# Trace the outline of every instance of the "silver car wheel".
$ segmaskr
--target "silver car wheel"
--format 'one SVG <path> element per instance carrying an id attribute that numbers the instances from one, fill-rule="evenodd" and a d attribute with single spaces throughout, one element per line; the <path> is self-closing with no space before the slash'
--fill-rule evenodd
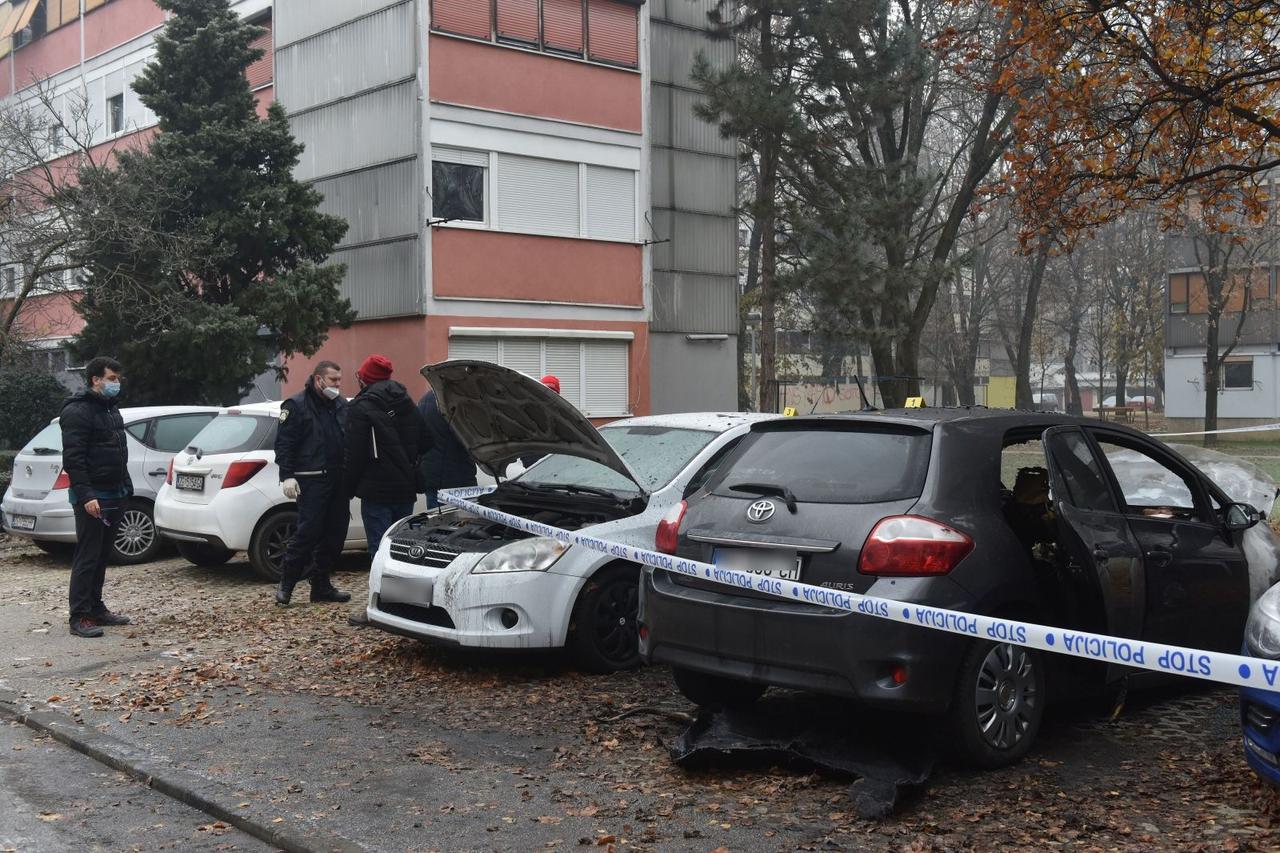
<path id="1" fill-rule="evenodd" d="M 127 557 L 138 557 L 152 547 L 156 537 L 156 532 L 153 520 L 145 511 L 138 509 L 128 509 L 123 514 L 117 530 L 114 546 L 118 553 Z"/>
<path id="2" fill-rule="evenodd" d="M 1038 712 L 1037 705 L 1040 698 L 1037 693 L 1034 658 L 1026 649 L 1008 644 L 997 644 L 990 649 L 978 670 L 974 698 L 977 721 L 982 735 L 988 744 L 1000 750 L 1010 750 L 1026 736 Z"/>

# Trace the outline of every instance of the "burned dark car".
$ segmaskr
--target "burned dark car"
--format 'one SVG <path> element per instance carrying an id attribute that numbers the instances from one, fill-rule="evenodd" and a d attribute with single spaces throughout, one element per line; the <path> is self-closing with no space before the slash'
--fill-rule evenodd
<path id="1" fill-rule="evenodd" d="M 1225 492 L 1172 449 L 1130 428 L 1065 416 L 979 409 L 925 409 L 786 419 L 756 425 L 700 490 L 674 509 L 659 528 L 659 547 L 673 554 L 775 578 L 924 605 L 1207 650 L 1237 651 L 1251 599 L 1244 537 L 1261 517 L 1252 506 L 1232 502 Z M 677 688 L 701 706 L 750 704 L 771 685 L 843 696 L 870 706 L 944 716 L 945 741 L 966 763 L 993 768 L 1020 760 L 1036 736 L 1050 694 L 1133 674 L 1122 659 L 1106 664 L 1053 655 L 983 637 L 972 638 L 789 600 L 648 568 L 641 583 L 641 651 L 647 662 L 671 664 Z"/>

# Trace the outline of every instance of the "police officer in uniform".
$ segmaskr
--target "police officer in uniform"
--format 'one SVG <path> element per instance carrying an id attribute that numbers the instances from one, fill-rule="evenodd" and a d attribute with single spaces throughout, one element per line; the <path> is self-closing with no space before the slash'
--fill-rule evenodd
<path id="1" fill-rule="evenodd" d="M 287 606 L 297 583 L 305 576 L 310 580 L 310 601 L 315 602 L 348 602 L 351 596 L 331 584 L 330 573 L 343 548 L 349 524 L 349 504 L 343 489 L 344 439 L 347 403 L 342 398 L 340 389 L 342 374 L 339 366 L 331 361 L 321 361 L 315 367 L 305 389 L 283 403 L 275 445 L 276 458 L 282 490 L 287 498 L 296 501 L 298 513 L 297 526 L 282 563 L 282 577 L 275 596 L 278 605 Z"/>

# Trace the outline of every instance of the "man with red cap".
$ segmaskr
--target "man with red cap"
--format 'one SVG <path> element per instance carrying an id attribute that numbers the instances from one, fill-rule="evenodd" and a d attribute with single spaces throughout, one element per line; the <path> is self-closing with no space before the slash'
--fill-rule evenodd
<path id="1" fill-rule="evenodd" d="M 425 421 L 402 384 L 391 379 L 393 365 L 386 357 L 374 354 L 368 357 L 356 373 L 360 390 L 349 406 L 346 427 L 344 474 L 344 492 L 347 498 L 361 498 L 361 511 L 370 555 L 375 555 L 385 533 L 395 521 L 412 514 L 417 492 L 417 473 L 419 461 L 429 442 Z"/>
<path id="2" fill-rule="evenodd" d="M 561 393 L 561 388 L 560 383 L 557 377 L 549 374 L 542 377 L 540 383 L 559 394 Z"/>

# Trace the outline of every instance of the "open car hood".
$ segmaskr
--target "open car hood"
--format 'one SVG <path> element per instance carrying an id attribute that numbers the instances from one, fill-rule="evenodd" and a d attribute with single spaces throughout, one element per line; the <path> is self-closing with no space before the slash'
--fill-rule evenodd
<path id="1" fill-rule="evenodd" d="M 587 459 L 613 470 L 635 483 L 643 495 L 647 493 L 637 476 L 578 409 L 554 391 L 522 373 L 489 362 L 469 360 L 451 360 L 422 367 L 421 372 L 435 391 L 439 410 L 477 463 L 495 477 L 519 457 L 561 454 Z"/>

